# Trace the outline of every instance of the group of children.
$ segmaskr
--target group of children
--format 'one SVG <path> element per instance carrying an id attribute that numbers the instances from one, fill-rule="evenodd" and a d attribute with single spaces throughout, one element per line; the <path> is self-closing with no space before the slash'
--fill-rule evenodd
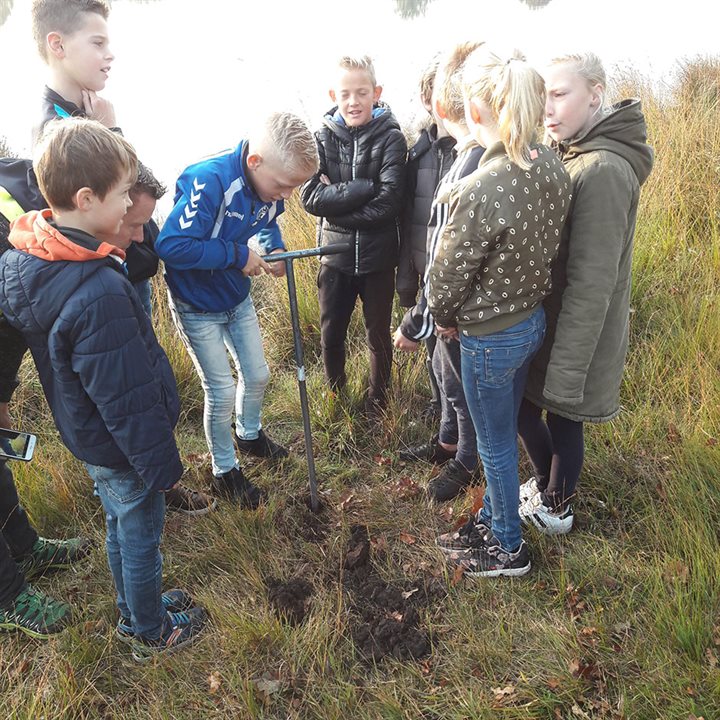
<path id="1" fill-rule="evenodd" d="M 108 554 L 120 615 L 115 633 L 139 662 L 192 643 L 204 629 L 208 616 L 183 589 L 163 592 L 160 541 L 166 507 L 200 515 L 215 506 L 214 497 L 178 485 L 183 470 L 173 433 L 180 406 L 172 369 L 152 330 L 145 274 L 132 284 L 128 248 L 138 246 L 163 260 L 172 316 L 205 390 L 204 427 L 212 461 L 212 494 L 253 509 L 263 501 L 263 492 L 242 473 L 237 451 L 277 462 L 289 454 L 261 426 L 261 407 L 269 375 L 249 279 L 265 272 L 281 278 L 284 265 L 270 262 L 247 245 L 254 236 L 264 256 L 284 250 L 278 218 L 296 187 L 306 210 L 317 217 L 319 244 L 349 243 L 349 251 L 324 257 L 317 279 L 324 369 L 331 388 L 340 394 L 346 381 L 345 346 L 350 317 L 360 296 L 370 355 L 370 376 L 364 412 L 374 419 L 387 407 L 393 347 L 410 353 L 426 342 L 440 429 L 426 444 L 401 451 L 401 459 L 442 465 L 427 491 L 434 501 L 453 499 L 484 472 L 487 489 L 481 510 L 464 527 L 436 539 L 446 558 L 469 576 L 524 575 L 531 567 L 522 522 L 549 534 L 569 532 L 573 522 L 572 500 L 583 459 L 583 423 L 614 418 L 627 343 L 632 242 L 640 186 L 653 165 L 638 101 L 607 107 L 603 67 L 592 53 L 553 60 L 543 77 L 517 52 L 501 55 L 480 42 L 460 44 L 432 63 L 421 82 L 422 100 L 433 121 L 409 151 L 400 126 L 382 99 L 371 58 L 342 57 L 330 93 L 333 104 L 316 136 L 293 114 L 278 112 L 265 117 L 238 147 L 187 167 L 177 182 L 174 206 L 158 237 L 147 229 L 161 186 L 137 185 L 148 173 L 116 126 L 113 107 L 100 96 L 111 64 L 104 0 L 34 0 L 33 18 L 36 40 L 51 69 L 43 119 L 72 116 L 44 128 L 26 184 L 36 183 L 44 207 L 21 206 L 8 237 L 12 248 L 0 257 L 0 339 L 11 338 L 17 349 L 12 356 L 0 352 L 0 425 L 10 423 L 7 405 L 24 347 L 29 346 L 57 426 L 68 449 L 86 465 L 106 514 Z M 87 552 L 87 542 L 38 539 L 24 515 L 5 465 L 0 472 L 10 503 L 0 548 L 0 628 L 17 628 L 44 638 L 68 623 L 71 609 L 28 585 L 22 571 L 68 565 Z M 536 473 L 521 486 L 518 475 L 518 433 Z M 391 338 L 392 305 L 396 290 L 407 313 Z M 535 140 L 542 123 L 553 148 Z"/>

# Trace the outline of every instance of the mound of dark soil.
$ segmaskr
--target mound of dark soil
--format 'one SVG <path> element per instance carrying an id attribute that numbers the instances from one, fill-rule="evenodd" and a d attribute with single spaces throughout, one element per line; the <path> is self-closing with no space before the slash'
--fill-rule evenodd
<path id="1" fill-rule="evenodd" d="M 282 620 L 294 625 L 298 625 L 304 620 L 313 591 L 313 585 L 305 579 L 299 578 L 291 579 L 287 581 L 281 581 L 275 578 L 267 578 L 266 583 L 268 594 L 268 599 L 276 615 Z"/>
<path id="2" fill-rule="evenodd" d="M 351 632 L 355 645 L 367 660 L 377 661 L 387 656 L 392 656 L 399 660 L 416 660 L 430 654 L 430 641 L 426 632 L 420 627 L 420 616 L 418 610 L 440 596 L 441 590 L 423 582 L 407 588 L 384 581 L 376 572 L 370 559 L 370 543 L 366 526 L 353 526 L 345 555 L 343 583 L 348 597 L 351 610 L 356 623 Z"/>
<path id="3" fill-rule="evenodd" d="M 276 520 L 278 528 L 287 536 L 300 537 L 304 542 L 315 543 L 321 543 L 328 537 L 332 522 L 331 510 L 328 505 L 320 499 L 318 513 L 311 511 L 309 497 L 289 500 L 283 512 L 279 513 Z"/>

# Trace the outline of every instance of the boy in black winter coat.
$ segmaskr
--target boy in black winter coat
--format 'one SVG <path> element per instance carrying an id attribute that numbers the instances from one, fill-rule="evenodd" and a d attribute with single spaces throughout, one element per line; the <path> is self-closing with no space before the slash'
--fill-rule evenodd
<path id="1" fill-rule="evenodd" d="M 318 277 L 319 298 L 321 314 L 321 345 L 326 376 L 335 390 L 345 385 L 345 343 L 348 327 L 357 297 L 361 297 L 370 357 L 370 378 L 366 409 L 371 415 L 385 406 L 391 374 L 392 348 L 390 330 L 395 274 L 399 250 L 399 219 L 405 184 L 406 141 L 396 120 L 387 106 L 378 104 L 383 88 L 376 83 L 373 61 L 365 55 L 361 58 L 342 57 L 330 97 L 337 105 L 324 117 L 323 126 L 316 134 L 320 159 L 319 171 L 302 187 L 301 197 L 305 210 L 318 217 L 318 238 L 321 245 L 348 242 L 352 246 L 348 252 L 324 257 Z"/>

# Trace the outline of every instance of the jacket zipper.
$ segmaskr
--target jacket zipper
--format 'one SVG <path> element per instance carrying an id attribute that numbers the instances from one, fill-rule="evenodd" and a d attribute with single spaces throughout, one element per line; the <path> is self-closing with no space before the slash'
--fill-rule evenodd
<path id="1" fill-rule="evenodd" d="M 353 146 L 352 178 L 352 180 L 356 179 L 356 162 L 358 145 L 357 134 L 357 130 L 354 131 Z M 354 273 L 355 275 L 359 274 L 359 232 L 356 228 L 355 233 L 355 264 Z"/>

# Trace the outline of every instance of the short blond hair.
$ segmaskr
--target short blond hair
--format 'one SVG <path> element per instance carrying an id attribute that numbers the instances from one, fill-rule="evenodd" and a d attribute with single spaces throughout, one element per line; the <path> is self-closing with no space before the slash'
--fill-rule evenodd
<path id="1" fill-rule="evenodd" d="M 446 117 L 452 122 L 465 124 L 463 88 L 462 83 L 462 72 L 465 62 L 472 53 L 484 44 L 482 41 L 471 41 L 458 44 L 440 61 L 435 80 L 435 97 Z"/>
<path id="2" fill-rule="evenodd" d="M 304 121 L 296 115 L 288 112 L 273 112 L 261 121 L 250 138 L 250 144 L 253 150 L 262 150 L 264 154 L 270 154 L 285 167 L 293 171 L 301 171 L 310 170 L 315 173 L 320 165 L 316 140 Z"/>
<path id="3" fill-rule="evenodd" d="M 468 100 L 476 99 L 489 107 L 496 122 L 499 134 L 509 157 L 517 166 L 526 170 L 531 166 L 530 153 L 530 144 L 536 140 L 538 128 L 543 124 L 545 105 L 545 84 L 539 73 L 527 63 L 525 56 L 516 49 L 507 56 L 498 54 L 485 46 L 472 53 L 465 63 L 463 74 L 463 93 Z"/>
<path id="4" fill-rule="evenodd" d="M 376 74 L 372 58 L 368 55 L 364 55 L 359 57 L 353 56 L 344 56 L 339 59 L 337 66 L 347 71 L 358 70 L 365 71 L 368 75 L 374 89 L 377 85 Z"/>
<path id="5" fill-rule="evenodd" d="M 602 62 L 599 56 L 592 52 L 588 51 L 571 53 L 555 57 L 551 59 L 549 65 L 569 64 L 573 66 L 573 70 L 586 81 L 589 87 L 600 85 L 602 88 L 599 111 L 602 112 L 606 111 L 608 106 L 607 95 L 607 79 L 605 70 Z"/>
<path id="6" fill-rule="evenodd" d="M 440 55 L 435 55 L 425 67 L 421 75 L 419 84 L 420 96 L 423 104 L 431 106 L 436 77 L 440 63 Z"/>
<path id="7" fill-rule="evenodd" d="M 110 10 L 108 3 L 104 0 L 33 0 L 31 12 L 32 33 L 41 57 L 47 62 L 47 53 L 46 38 L 49 33 L 56 32 L 66 35 L 74 33 L 82 27 L 83 13 L 97 13 L 107 20 Z"/>
<path id="8" fill-rule="evenodd" d="M 89 187 L 102 201 L 112 188 L 128 176 L 133 182 L 137 175 L 138 160 L 133 147 L 120 135 L 111 131 L 96 121 L 80 118 L 70 118 L 49 122 L 36 148 L 33 165 L 40 190 L 53 210 L 74 210 L 73 196 L 82 188 Z"/>

